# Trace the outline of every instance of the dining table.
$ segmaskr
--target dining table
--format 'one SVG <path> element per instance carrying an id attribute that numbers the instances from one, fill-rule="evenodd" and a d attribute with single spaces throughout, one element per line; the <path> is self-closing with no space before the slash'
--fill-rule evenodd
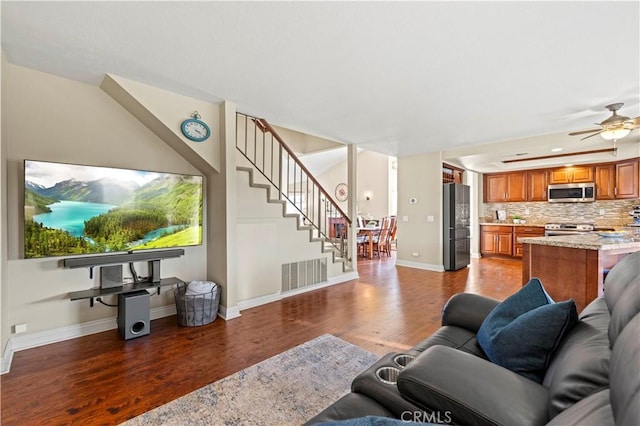
<path id="1" fill-rule="evenodd" d="M 379 234 L 381 230 L 381 226 L 366 226 L 364 227 L 357 227 L 358 235 L 367 235 L 368 245 L 368 254 L 369 260 L 373 258 L 373 236 Z"/>

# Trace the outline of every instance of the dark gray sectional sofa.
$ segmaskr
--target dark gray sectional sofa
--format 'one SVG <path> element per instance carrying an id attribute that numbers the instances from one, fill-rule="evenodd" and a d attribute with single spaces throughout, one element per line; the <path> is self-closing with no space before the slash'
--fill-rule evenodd
<path id="1" fill-rule="evenodd" d="M 467 293 L 454 295 L 443 308 L 441 328 L 407 352 L 388 354 L 353 380 L 351 392 L 308 421 L 308 425 L 371 416 L 377 416 L 408 421 L 466 425 L 554 425 L 558 426 L 609 425 L 640 426 L 640 251 L 624 257 L 612 268 L 605 281 L 605 296 L 592 301 L 580 314 L 578 323 L 564 336 L 555 350 L 540 384 L 489 361 L 476 339 L 476 334 L 487 315 L 498 305 L 498 301 Z"/>

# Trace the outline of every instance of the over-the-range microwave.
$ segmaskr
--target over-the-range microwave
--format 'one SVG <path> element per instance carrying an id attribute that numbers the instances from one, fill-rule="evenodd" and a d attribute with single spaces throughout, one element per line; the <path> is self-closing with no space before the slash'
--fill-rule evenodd
<path id="1" fill-rule="evenodd" d="M 548 202 L 595 202 L 595 183 L 590 182 L 588 183 L 552 184 L 548 186 Z"/>

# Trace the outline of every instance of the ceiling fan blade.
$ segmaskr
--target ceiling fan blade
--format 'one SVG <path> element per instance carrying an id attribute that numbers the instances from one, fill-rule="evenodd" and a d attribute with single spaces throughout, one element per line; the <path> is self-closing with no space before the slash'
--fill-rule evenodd
<path id="1" fill-rule="evenodd" d="M 636 128 L 640 127 L 640 116 L 629 120 L 624 123 L 624 128 L 631 129 L 631 130 Z"/>
<path id="2" fill-rule="evenodd" d="M 591 135 L 587 136 L 583 138 L 581 138 L 581 141 L 592 137 L 597 135 L 603 132 L 605 130 L 603 129 L 598 131 L 596 131 L 598 132 Z"/>
<path id="3" fill-rule="evenodd" d="M 588 130 L 573 132 L 569 133 L 570 136 L 572 136 L 584 134 L 596 132 L 599 132 L 603 129 L 590 129 L 592 130 Z"/>

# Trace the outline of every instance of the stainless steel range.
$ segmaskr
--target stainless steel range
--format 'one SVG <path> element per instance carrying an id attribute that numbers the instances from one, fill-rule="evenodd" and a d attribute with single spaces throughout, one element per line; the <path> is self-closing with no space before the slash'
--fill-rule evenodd
<path id="1" fill-rule="evenodd" d="M 545 236 L 575 235 L 588 234 L 594 231 L 594 224 L 578 223 L 549 223 L 545 225 Z"/>

